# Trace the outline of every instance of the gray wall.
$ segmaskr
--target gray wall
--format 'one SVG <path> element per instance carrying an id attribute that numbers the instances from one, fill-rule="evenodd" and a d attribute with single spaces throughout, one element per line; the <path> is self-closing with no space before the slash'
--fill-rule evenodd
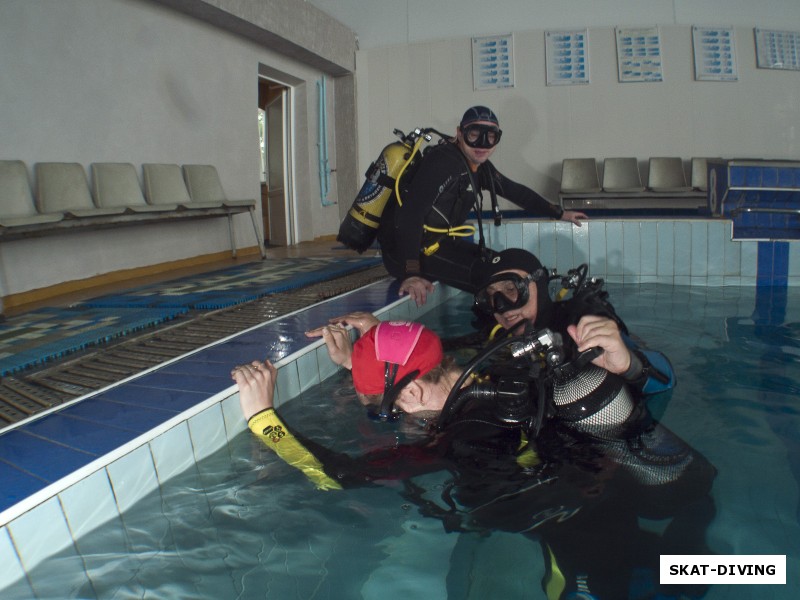
<path id="1" fill-rule="evenodd" d="M 429 125 L 452 132 L 462 110 L 473 103 L 491 104 L 499 113 L 507 133 L 495 159 L 504 172 L 554 198 L 562 157 L 634 155 L 641 159 L 658 154 L 800 158 L 797 127 L 800 73 L 755 69 L 752 26 L 800 31 L 800 4 L 794 0 L 711 0 L 699 4 L 690 0 L 574 0 L 555 3 L 544 0 L 505 0 L 490 6 L 483 0 L 347 0 L 1 0 L 0 17 L 0 159 L 22 159 L 31 167 L 39 161 L 73 161 L 88 166 L 99 161 L 215 163 L 230 198 L 259 197 L 255 118 L 257 73 L 278 71 L 297 83 L 294 163 L 301 241 L 333 233 L 361 182 L 361 174 L 392 136 L 392 129 Z M 227 228 L 222 220 L 104 231 L 0 244 L 0 297 L 91 276 L 228 250 Z M 612 26 L 662 25 L 665 82 L 655 84 L 618 84 Z M 543 33 L 547 28 L 590 27 L 591 85 L 571 88 L 545 86 Z M 692 76 L 690 24 L 736 25 L 740 81 L 733 83 L 694 82 Z M 512 90 L 474 92 L 471 77 L 470 36 L 514 32 L 517 86 Z M 319 194 L 316 83 L 323 74 L 329 76 L 329 146 L 334 162 L 332 206 L 322 207 Z M 246 217 L 236 218 L 240 246 L 256 243 Z M 355 57 L 356 39 L 357 33 L 362 49 Z M 315 5 L 341 21 L 330 20 Z"/>
<path id="2" fill-rule="evenodd" d="M 304 2 L 278 0 L 262 3 L 181 1 L 161 3 L 138 0 L 2 0 L 0 8 L 0 159 L 24 160 L 33 176 L 33 164 L 46 161 L 80 162 L 88 170 L 92 162 L 154 162 L 215 164 L 229 198 L 260 198 L 257 119 L 257 77 L 264 67 L 289 75 L 297 86 L 295 113 L 295 184 L 301 217 L 300 240 L 309 240 L 331 232 L 331 223 L 338 222 L 338 206 L 320 206 L 317 149 L 317 81 L 324 75 L 347 73 L 354 63 L 355 38 L 348 30 Z M 225 251 L 229 248 L 226 220 L 215 219 L 56 236 L 3 243 L 0 247 L 0 297 L 101 274 Z M 272 4 L 280 9 L 264 27 L 280 27 L 280 22 L 307 23 L 308 29 L 280 37 L 255 24 Z M 255 238 L 247 216 L 235 217 L 239 247 L 255 245 Z M 300 48 L 326 21 L 334 24 L 319 48 Z M 242 16 L 222 11 L 228 4 L 239 10 L 245 4 L 253 10 Z M 286 54 L 265 48 L 270 43 Z M 330 127 L 337 123 L 331 112 Z M 346 43 L 335 43 L 339 35 Z"/>
<path id="3" fill-rule="evenodd" d="M 733 82 L 695 81 L 691 27 L 687 25 L 660 25 L 663 54 L 663 82 L 622 83 L 618 81 L 614 27 L 588 27 L 590 84 L 546 86 L 545 30 L 514 31 L 515 88 L 473 91 L 471 37 L 466 35 L 457 38 L 360 50 L 357 55 L 359 162 L 364 168 L 392 137 L 392 128 L 408 129 L 430 126 L 452 135 L 463 111 L 472 104 L 485 104 L 495 108 L 505 135 L 492 160 L 508 176 L 532 187 L 557 202 L 562 158 L 631 156 L 639 158 L 644 178 L 650 156 L 704 157 L 800 159 L 800 72 L 756 68 L 753 27 L 735 27 L 739 80 Z"/>
<path id="4" fill-rule="evenodd" d="M 471 0 L 307 0 L 357 33 L 360 50 L 479 35 L 493 35 L 521 31 L 575 27 L 595 27 L 671 25 L 754 26 L 770 29 L 797 31 L 800 26 L 800 2 L 793 0 L 608 0 Z"/>

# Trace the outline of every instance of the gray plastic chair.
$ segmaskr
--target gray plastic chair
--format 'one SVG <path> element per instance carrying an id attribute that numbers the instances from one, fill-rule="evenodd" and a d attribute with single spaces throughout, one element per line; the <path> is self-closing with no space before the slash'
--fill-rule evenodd
<path id="1" fill-rule="evenodd" d="M 184 177 L 191 200 L 191 204 L 197 206 L 202 206 L 210 208 L 215 207 L 222 207 L 227 198 L 221 184 L 218 173 L 215 167 L 211 165 L 183 165 L 183 171 Z"/>
<path id="2" fill-rule="evenodd" d="M 94 203 L 84 168 L 80 163 L 45 162 L 36 164 L 34 168 L 36 184 L 36 206 L 40 213 L 63 213 L 67 216 L 80 218 L 84 217 L 121 214 L 127 210 L 123 207 L 113 207 L 99 208 Z"/>
<path id="3" fill-rule="evenodd" d="M 683 160 L 679 157 L 651 157 L 649 161 L 648 188 L 655 192 L 686 192 L 691 191 L 691 187 L 687 183 L 683 166 Z"/>
<path id="4" fill-rule="evenodd" d="M 150 205 L 145 200 L 134 164 L 128 163 L 93 163 L 91 168 L 95 202 L 100 208 L 115 208 L 119 207 L 135 213 L 159 212 L 173 210 L 170 206 L 162 205 Z"/>
<path id="5" fill-rule="evenodd" d="M 609 192 L 641 192 L 645 189 L 642 184 L 637 159 L 632 157 L 616 157 L 604 159 L 604 170 L 602 186 L 604 191 Z"/>
<path id="6" fill-rule="evenodd" d="M 560 189 L 561 193 L 597 193 L 601 191 L 596 160 L 593 158 L 573 158 L 562 160 L 562 171 Z"/>
<path id="7" fill-rule="evenodd" d="M 173 209 L 180 207 L 186 207 L 192 203 L 188 192 L 181 167 L 176 164 L 150 163 L 142 165 L 145 195 L 146 201 L 150 204 L 156 206 L 167 206 Z"/>
<path id="8" fill-rule="evenodd" d="M 212 165 L 183 165 L 184 177 L 192 202 L 187 206 L 215 204 L 230 210 L 228 217 L 230 235 L 232 247 L 235 248 L 235 239 L 232 218 L 233 214 L 245 211 L 249 212 L 255 235 L 262 258 L 266 257 L 264 246 L 255 216 L 256 200 L 228 200 L 224 191 L 216 168 Z"/>
<path id="9" fill-rule="evenodd" d="M 15 160 L 0 161 L 0 227 L 9 228 L 27 225 L 32 225 L 57 222 L 63 220 L 63 212 L 43 214 L 38 212 L 34 203 L 26 165 L 21 161 Z"/>
<path id="10" fill-rule="evenodd" d="M 691 187 L 696 190 L 703 191 L 708 191 L 708 168 L 707 166 L 708 160 L 721 160 L 718 158 L 694 157 L 691 160 Z"/>

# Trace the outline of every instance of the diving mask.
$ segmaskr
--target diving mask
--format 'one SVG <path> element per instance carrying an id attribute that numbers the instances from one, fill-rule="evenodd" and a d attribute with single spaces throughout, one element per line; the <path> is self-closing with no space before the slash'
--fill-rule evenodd
<path id="1" fill-rule="evenodd" d="M 536 274 L 532 274 L 525 276 L 510 272 L 506 272 L 492 276 L 487 285 L 475 294 L 474 304 L 477 309 L 489 315 L 497 313 L 503 314 L 511 310 L 523 307 L 530 300 L 529 283 L 537 279 Z"/>
<path id="2" fill-rule="evenodd" d="M 461 127 L 461 131 L 464 142 L 469 146 L 473 148 L 490 149 L 498 144 L 502 135 L 502 131 L 495 125 L 475 124 L 472 124 Z"/>

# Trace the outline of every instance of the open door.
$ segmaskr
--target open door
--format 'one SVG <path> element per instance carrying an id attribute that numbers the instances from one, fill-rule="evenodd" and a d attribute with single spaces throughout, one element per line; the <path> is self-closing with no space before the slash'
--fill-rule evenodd
<path id="1" fill-rule="evenodd" d="M 266 105 L 267 162 L 268 200 L 270 233 L 269 237 L 271 245 L 286 246 L 295 243 L 290 171 L 291 149 L 289 132 L 290 115 L 289 88 L 282 87 Z"/>
<path id="2" fill-rule="evenodd" d="M 297 235 L 295 231 L 295 210 L 291 174 L 292 151 L 291 130 L 291 87 L 261 75 L 258 82 L 259 122 L 259 134 L 261 146 L 261 201 L 265 242 L 270 245 L 285 246 L 295 243 Z"/>

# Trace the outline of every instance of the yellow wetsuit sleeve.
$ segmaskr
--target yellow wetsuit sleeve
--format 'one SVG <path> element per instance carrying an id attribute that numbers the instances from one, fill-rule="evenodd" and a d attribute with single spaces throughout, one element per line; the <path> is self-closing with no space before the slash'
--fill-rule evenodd
<path id="1" fill-rule="evenodd" d="M 273 408 L 259 412 L 248 420 L 248 427 L 265 445 L 273 450 L 285 462 L 301 471 L 321 490 L 342 489 L 341 485 L 325 473 L 322 463 L 295 438 L 278 416 Z"/>

